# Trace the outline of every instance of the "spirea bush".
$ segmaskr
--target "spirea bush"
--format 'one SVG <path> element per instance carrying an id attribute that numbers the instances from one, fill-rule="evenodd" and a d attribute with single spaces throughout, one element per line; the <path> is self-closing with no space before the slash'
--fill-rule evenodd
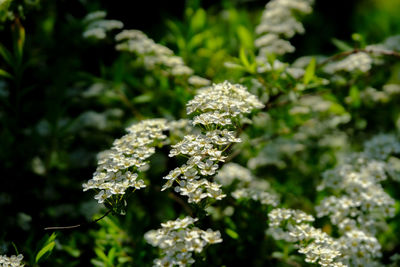
<path id="1" fill-rule="evenodd" d="M 87 54 L 100 47 L 110 55 L 97 75 L 89 72 L 74 77 L 71 106 L 84 107 L 74 119 L 65 115 L 53 121 L 43 118 L 24 132 L 46 140 L 50 137 L 51 149 L 32 153 L 29 171 L 43 178 L 73 170 L 74 196 L 85 199 L 69 208 L 86 217 L 86 222 L 77 225 L 49 226 L 44 230 L 59 233 L 44 237 L 35 250 L 22 244 L 23 254 L 5 249 L 6 255 L 0 257 L 0 266 L 36 266 L 45 261 L 63 266 L 270 266 L 398 266 L 400 259 L 400 201 L 399 185 L 400 176 L 400 36 L 391 36 L 371 44 L 361 33 L 352 34 L 352 41 L 333 40 L 336 53 L 310 54 L 296 48 L 295 34 L 308 38 L 307 29 L 312 21 L 314 0 L 271 0 L 258 12 L 228 8 L 219 13 L 188 4 L 183 21 L 168 20 L 165 25 L 169 32 L 160 41 L 141 30 L 125 28 L 128 22 L 108 18 L 106 11 L 89 8 L 91 12 L 73 20 L 82 46 L 89 47 Z M 7 102 L 14 98 L 14 92 L 22 92 L 24 71 L 28 64 L 23 12 L 30 5 L 4 1 L 0 5 L 0 18 L 3 24 L 12 23 L 14 51 L 1 44 L 0 97 Z M 80 140 L 79 149 L 59 148 L 56 141 L 69 137 Z M 45 190 L 45 194 L 62 189 L 63 179 Z M 53 224 L 62 225 L 62 216 L 53 211 Z M 6 111 L 1 110 L 0 117 L 7 116 Z M 15 98 L 21 102 L 23 92 Z"/>

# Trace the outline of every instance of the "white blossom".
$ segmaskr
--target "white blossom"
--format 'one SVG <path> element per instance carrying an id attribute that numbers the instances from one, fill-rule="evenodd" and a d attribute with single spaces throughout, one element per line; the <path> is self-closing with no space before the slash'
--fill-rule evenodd
<path id="1" fill-rule="evenodd" d="M 115 20 L 109 20 L 103 19 L 107 16 L 105 11 L 96 11 L 91 13 L 90 13 L 85 17 L 83 21 L 86 25 L 85 30 L 83 33 L 83 37 L 86 38 L 91 38 L 98 39 L 98 40 L 106 38 L 106 34 L 110 31 L 115 29 L 119 29 L 123 28 L 123 24 L 121 21 Z"/>
<path id="2" fill-rule="evenodd" d="M 145 236 L 146 241 L 153 246 L 158 247 L 161 252 L 161 258 L 154 260 L 153 266 L 187 266 L 193 264 L 194 260 L 192 257 L 192 253 L 201 253 L 207 244 L 214 244 L 222 242 L 220 231 L 212 231 L 210 228 L 205 231 L 198 228 L 192 225 L 199 219 L 190 217 L 185 217 L 185 218 L 167 222 L 160 225 L 163 227 L 157 230 L 152 230 L 146 233 Z"/>
<path id="3" fill-rule="evenodd" d="M 350 265 L 359 266 L 376 266 L 375 258 L 380 257 L 380 244 L 374 236 L 384 224 L 384 218 L 394 216 L 395 206 L 395 201 L 384 190 L 380 183 L 387 179 L 388 167 L 386 161 L 391 154 L 396 154 L 400 153 L 400 142 L 394 135 L 380 134 L 365 143 L 363 152 L 349 154 L 340 165 L 323 173 L 323 180 L 317 190 L 329 190 L 335 194 L 330 196 L 322 200 L 316 208 L 318 217 L 328 216 L 333 225 L 337 225 L 341 236 L 338 240 L 338 248 L 342 253 L 343 262 Z"/>
<path id="4" fill-rule="evenodd" d="M 353 54 L 352 54 L 341 60 L 340 61 L 331 63 L 326 65 L 324 69 L 327 73 L 333 73 L 341 71 L 350 72 L 367 72 L 371 69 L 373 61 L 371 57 L 367 53 L 363 52 L 358 52 Z"/>
<path id="5" fill-rule="evenodd" d="M 308 224 L 309 222 L 313 222 L 314 220 L 313 216 L 307 214 L 300 210 L 284 209 L 278 208 L 273 210 L 268 214 L 269 220 L 269 226 L 268 233 L 278 240 L 285 240 L 289 242 L 297 242 L 298 252 L 305 255 L 305 262 L 312 263 L 317 263 L 321 266 L 346 266 L 340 261 L 342 260 L 338 242 L 326 233 Z"/>
<path id="6" fill-rule="evenodd" d="M 22 253 L 18 255 L 13 255 L 10 257 L 9 257 L 5 255 L 0 255 L 0 267 L 22 267 L 25 265 L 22 263 L 23 257 Z"/>
<path id="7" fill-rule="evenodd" d="M 225 187 L 229 187 L 234 183 L 236 188 L 231 194 L 234 199 L 251 199 L 259 202 L 264 205 L 278 206 L 279 199 L 276 193 L 271 190 L 268 182 L 264 180 L 254 177 L 248 169 L 241 166 L 235 163 L 228 163 L 222 167 L 218 174 L 215 178 L 216 181 L 220 183 Z"/>
<path id="8" fill-rule="evenodd" d="M 196 114 L 191 123 L 194 125 L 198 125 L 203 129 L 203 133 L 186 135 L 181 141 L 173 145 L 169 155 L 171 157 L 183 155 L 188 157 L 187 163 L 171 171 L 163 178 L 167 181 L 162 188 L 163 191 L 171 187 L 176 183 L 175 191 L 182 195 L 187 196 L 189 204 L 193 202 L 197 203 L 206 198 L 210 198 L 220 200 L 226 196 L 222 191 L 220 184 L 210 181 L 208 177 L 214 176 L 219 168 L 219 164 L 225 162 L 226 156 L 224 152 L 231 144 L 241 142 L 240 138 L 236 137 L 235 128 L 244 115 L 250 113 L 253 109 L 262 108 L 263 104 L 253 95 L 247 92 L 246 88 L 240 85 L 234 85 L 227 82 L 215 85 L 201 89 L 194 99 L 187 104 L 187 114 Z"/>
<path id="9" fill-rule="evenodd" d="M 157 143 L 161 142 L 168 137 L 162 133 L 169 128 L 165 119 L 154 119 L 142 121 L 127 128 L 127 134 L 121 138 L 114 141 L 112 148 L 98 154 L 98 166 L 92 179 L 83 184 L 84 191 L 91 189 L 95 189 L 100 190 L 95 198 L 100 203 L 102 203 L 114 195 L 123 195 L 127 189 L 131 187 L 137 189 L 145 187 L 144 181 L 138 178 L 138 172 L 147 165 L 146 160 L 156 152 L 154 147 Z"/>
<path id="10" fill-rule="evenodd" d="M 136 54 L 138 57 L 139 62 L 143 64 L 146 69 L 151 70 L 160 70 L 162 74 L 175 77 L 183 77 L 187 80 L 188 84 L 198 87 L 209 85 L 210 81 L 197 75 L 193 75 L 194 71 L 190 67 L 186 66 L 182 58 L 175 55 L 173 51 L 167 47 L 157 43 L 142 32 L 138 30 L 124 30 L 116 35 L 115 39 L 118 43 L 115 48 L 120 51 L 124 51 Z"/>
<path id="11" fill-rule="evenodd" d="M 268 2 L 262 15 L 260 24 L 256 27 L 256 32 L 260 37 L 255 40 L 255 46 L 260 49 L 257 61 L 263 63 L 267 63 L 266 54 L 272 54 L 283 55 L 283 54 L 292 52 L 296 49 L 286 40 L 292 37 L 297 33 L 304 34 L 304 26 L 295 18 L 294 13 L 301 14 L 309 14 L 312 10 L 313 0 L 273 0 Z"/>

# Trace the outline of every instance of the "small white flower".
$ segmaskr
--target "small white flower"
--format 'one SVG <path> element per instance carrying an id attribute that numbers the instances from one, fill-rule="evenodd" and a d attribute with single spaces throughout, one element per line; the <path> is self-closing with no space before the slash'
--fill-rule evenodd
<path id="1" fill-rule="evenodd" d="M 162 143 L 167 137 L 162 133 L 169 128 L 165 119 L 154 119 L 152 120 L 145 120 L 137 124 L 132 125 L 126 129 L 128 133 L 121 138 L 115 140 L 112 148 L 106 151 L 99 153 L 98 158 L 98 166 L 93 176 L 93 178 L 83 185 L 83 190 L 94 189 L 102 190 L 97 194 L 95 198 L 99 203 L 103 203 L 105 199 L 109 198 L 112 194 L 117 195 L 124 195 L 127 189 L 132 187 L 136 189 L 140 189 L 145 187 L 144 180 L 137 180 L 139 171 L 144 171 L 147 165 L 145 161 L 156 152 L 154 146 L 158 143 Z"/>
<path id="2" fill-rule="evenodd" d="M 222 242 L 220 231 L 213 231 L 209 229 L 205 231 L 191 225 L 193 225 L 198 219 L 196 218 L 186 217 L 184 218 L 166 222 L 161 224 L 162 228 L 150 231 L 145 234 L 145 239 L 148 243 L 161 249 L 163 257 L 154 260 L 154 266 L 186 266 L 194 263 L 194 259 L 192 257 L 192 252 L 201 253 L 206 245 L 218 243 Z"/>
<path id="3" fill-rule="evenodd" d="M 94 197 L 97 201 L 98 199 L 98 203 L 102 203 L 108 198 L 112 195 L 112 194 L 111 190 L 102 190 Z"/>
<path id="4" fill-rule="evenodd" d="M 284 55 L 282 54 L 293 52 L 295 48 L 287 41 L 283 38 L 291 38 L 297 33 L 304 34 L 304 27 L 300 22 L 296 20 L 294 14 L 309 14 L 312 10 L 311 6 L 313 1 L 307 0 L 273 0 L 268 2 L 262 15 L 260 24 L 256 28 L 256 33 L 261 36 L 255 40 L 255 46 L 260 48 L 259 55 L 256 60 L 262 63 L 267 63 L 266 54 L 271 54 Z"/>

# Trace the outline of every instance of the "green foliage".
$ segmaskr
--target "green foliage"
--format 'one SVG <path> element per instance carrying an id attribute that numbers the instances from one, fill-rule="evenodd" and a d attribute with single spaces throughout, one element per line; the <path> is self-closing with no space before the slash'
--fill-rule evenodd
<path id="1" fill-rule="evenodd" d="M 251 113 L 236 134 L 243 142 L 226 147 L 226 164 L 233 162 L 245 167 L 256 177 L 270 186 L 280 197 L 279 207 L 297 209 L 316 215 L 315 207 L 328 196 L 341 196 L 335 189 L 318 191 L 324 172 L 335 167 L 350 153 L 363 151 L 365 142 L 380 133 L 390 133 L 398 138 L 400 129 L 400 38 L 396 39 L 400 26 L 398 1 L 357 1 L 348 4 L 349 15 L 339 22 L 326 14 L 333 4 L 324 1 L 316 3 L 314 12 L 303 19 L 306 32 L 289 40 L 297 50 L 291 54 L 260 53 L 254 42 L 260 37 L 255 31 L 266 3 L 235 1 L 187 1 L 185 6 L 158 11 L 152 6 L 151 12 L 145 14 L 149 19 L 138 22 L 137 13 L 133 15 L 124 10 L 141 10 L 137 3 L 107 3 L 103 1 L 74 1 L 62 4 L 56 1 L 29 1 L 7 0 L 0 2 L 0 159 L 4 187 L 0 193 L 1 220 L 0 255 L 24 254 L 25 266 L 150 266 L 152 261 L 160 255 L 160 251 L 146 242 L 143 236 L 148 230 L 160 228 L 160 223 L 189 215 L 200 218 L 195 227 L 220 231 L 224 243 L 207 246 L 200 254 L 194 253 L 195 266 L 309 266 L 295 244 L 273 238 L 268 232 L 268 213 L 274 208 L 254 198 L 234 197 L 235 189 L 249 187 L 237 181 L 221 188 L 227 197 L 219 201 L 213 200 L 198 205 L 190 202 L 172 189 L 159 192 L 169 171 L 184 163 L 184 158 L 168 157 L 172 145 L 181 141 L 187 130 L 167 131 L 169 145 L 156 146 L 156 153 L 149 158 L 150 169 L 139 172 L 147 187 L 121 198 L 117 205 L 99 205 L 93 198 L 94 192 L 82 192 L 82 183 L 92 178 L 97 165 L 96 154 L 111 147 L 114 141 L 125 134 L 124 128 L 146 119 L 163 118 L 172 121 L 188 118 L 185 105 L 197 94 L 200 87 L 189 83 L 190 75 L 172 75 L 165 66 L 147 67 L 141 54 L 115 50 L 114 31 L 101 41 L 87 40 L 82 35 L 85 30 L 84 16 L 90 11 L 108 9 L 110 19 L 118 19 L 125 23 L 124 29 L 140 29 L 156 43 L 167 47 L 199 76 L 215 83 L 226 81 L 242 84 L 266 106 L 261 111 Z M 385 173 L 389 178 L 381 183 L 383 189 L 394 201 L 394 217 L 377 219 L 381 224 L 375 236 L 381 245 L 382 257 L 377 259 L 384 265 L 395 266 L 398 262 L 400 220 L 398 182 L 400 171 L 400 155 L 394 153 L 387 158 Z M 314 225 L 334 238 L 340 238 L 342 231 L 326 217 L 316 219 Z M 82 223 L 81 227 L 59 231 L 43 237 L 43 227 Z M 344 61 L 365 52 L 368 62 Z M 88 223 L 110 209 L 114 212 L 95 223 Z M 370 53 L 377 47 L 384 48 L 386 52 Z M 384 40 L 394 36 L 388 47 Z"/>
<path id="2" fill-rule="evenodd" d="M 303 79 L 303 83 L 306 85 L 310 83 L 313 79 L 315 74 L 316 62 L 315 58 L 312 58 L 305 71 L 305 73 Z"/>
<path id="3" fill-rule="evenodd" d="M 56 237 L 56 233 L 52 233 L 52 235 L 46 238 L 46 236 L 43 240 L 43 245 L 39 246 L 40 248 L 36 255 L 35 259 L 35 263 L 37 263 L 42 259 L 44 259 L 48 257 L 52 252 L 56 244 L 55 241 Z"/>

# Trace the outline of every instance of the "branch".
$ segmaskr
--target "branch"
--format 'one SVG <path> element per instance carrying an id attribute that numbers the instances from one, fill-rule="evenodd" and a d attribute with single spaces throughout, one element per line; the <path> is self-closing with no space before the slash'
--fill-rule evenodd
<path id="1" fill-rule="evenodd" d="M 387 56 L 392 56 L 400 59 L 400 53 L 395 51 L 387 50 L 364 49 L 357 49 L 356 47 L 356 49 L 349 51 L 342 52 L 338 54 L 332 56 L 326 59 L 320 63 L 319 62 L 318 67 L 321 67 L 332 61 L 334 61 L 350 55 L 353 54 L 357 53 L 362 52 L 370 54 L 379 54 Z"/>
<path id="2" fill-rule="evenodd" d="M 64 230 L 77 228 L 85 226 L 90 226 L 88 225 L 94 224 L 101 220 L 110 214 L 112 210 L 108 210 L 104 215 L 97 219 L 93 220 L 93 221 L 80 224 L 69 226 L 65 226 L 47 227 L 43 229 L 47 231 L 50 230 Z"/>
<path id="3" fill-rule="evenodd" d="M 192 217 L 193 217 L 193 211 L 188 204 L 179 197 L 174 194 L 175 193 L 169 192 L 168 195 L 168 197 L 175 201 L 182 206 L 185 211 Z"/>

